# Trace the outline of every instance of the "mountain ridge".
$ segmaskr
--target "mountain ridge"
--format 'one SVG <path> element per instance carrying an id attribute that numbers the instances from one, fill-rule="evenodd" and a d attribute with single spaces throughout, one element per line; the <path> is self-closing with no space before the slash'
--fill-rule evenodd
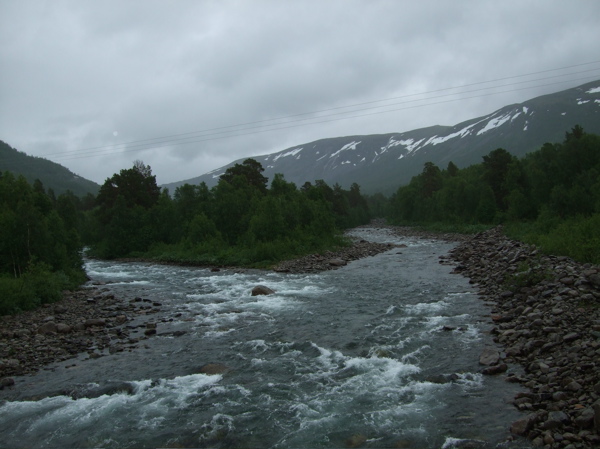
<path id="1" fill-rule="evenodd" d="M 600 79 L 573 88 L 536 97 L 526 101 L 505 106 L 489 114 L 467 120 L 452 126 L 436 125 L 403 132 L 366 135 L 354 135 L 321 139 L 287 148 L 277 152 L 252 157 L 265 167 L 264 175 L 272 180 L 275 173 L 282 173 L 287 181 L 300 185 L 322 179 L 329 184 L 339 183 L 345 189 L 356 181 L 364 193 L 391 193 L 401 185 L 408 183 L 412 177 L 421 172 L 425 162 L 432 162 L 443 169 L 451 161 L 460 168 L 481 162 L 483 156 L 498 148 L 503 148 L 519 157 L 538 149 L 545 143 L 562 141 L 566 132 L 576 125 L 582 126 L 586 132 L 600 134 Z M 241 158 L 219 168 L 190 179 L 162 185 L 173 192 L 175 188 L 186 183 L 197 184 L 204 182 L 210 187 L 215 186 L 221 174 L 228 168 L 248 158 Z"/>
<path id="2" fill-rule="evenodd" d="M 36 179 L 40 180 L 46 189 L 52 189 L 57 196 L 64 193 L 68 190 L 77 196 L 82 197 L 89 193 L 96 195 L 100 187 L 99 185 L 92 181 L 75 174 L 65 167 L 59 164 L 44 158 L 31 156 L 12 147 L 5 142 L 0 140 L 0 172 L 8 171 L 17 176 L 22 174 L 29 183 L 33 183 Z"/>

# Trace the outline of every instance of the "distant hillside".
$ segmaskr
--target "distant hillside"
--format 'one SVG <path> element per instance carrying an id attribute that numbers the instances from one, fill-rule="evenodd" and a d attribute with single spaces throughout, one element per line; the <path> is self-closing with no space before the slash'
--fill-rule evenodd
<path id="1" fill-rule="evenodd" d="M 253 157 L 265 167 L 264 175 L 271 180 L 275 173 L 283 173 L 286 179 L 300 186 L 305 182 L 323 179 L 329 184 L 338 183 L 346 189 L 355 181 L 360 185 L 363 193 L 392 193 L 401 185 L 407 184 L 413 176 L 421 172 L 425 162 L 432 162 L 444 169 L 451 160 L 460 168 L 481 162 L 483 156 L 498 148 L 503 148 L 519 157 L 540 148 L 545 142 L 562 142 L 566 132 L 579 123 L 586 132 L 600 134 L 600 80 L 567 90 L 535 98 L 522 103 L 506 106 L 488 115 L 463 122 L 454 126 L 435 126 L 399 133 L 376 135 L 359 135 L 324 139 L 295 146 L 276 153 Z M 198 184 L 203 181 L 210 187 L 217 183 L 220 175 L 229 167 L 242 162 L 244 158 L 213 171 L 191 179 L 164 185 L 172 192 L 183 183 Z"/>
<path id="2" fill-rule="evenodd" d="M 46 189 L 51 188 L 57 196 L 69 190 L 76 195 L 81 197 L 89 193 L 96 195 L 100 186 L 94 182 L 81 177 L 73 173 L 66 168 L 58 164 L 43 158 L 30 156 L 9 146 L 6 142 L 0 141 L 0 172 L 9 171 L 16 175 L 23 175 L 31 184 L 36 179 L 40 180 Z"/>

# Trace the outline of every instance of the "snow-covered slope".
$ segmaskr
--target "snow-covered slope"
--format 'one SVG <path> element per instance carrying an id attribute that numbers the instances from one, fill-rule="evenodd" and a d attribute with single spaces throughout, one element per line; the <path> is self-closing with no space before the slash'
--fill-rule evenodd
<path id="1" fill-rule="evenodd" d="M 339 183 L 346 188 L 356 181 L 366 193 L 384 192 L 391 193 L 399 186 L 410 181 L 411 177 L 421 172 L 424 163 L 430 161 L 444 169 L 450 161 L 461 167 L 481 162 L 483 156 L 500 147 L 520 156 L 537 149 L 546 142 L 559 142 L 563 140 L 565 133 L 578 123 L 588 132 L 600 134 L 600 80 L 579 87 L 532 99 L 521 104 L 509 105 L 486 116 L 474 119 L 452 126 L 436 126 L 398 133 L 379 135 L 359 135 L 324 139 L 300 145 L 275 153 L 253 157 L 265 167 L 264 175 L 271 179 L 275 173 L 283 173 L 286 179 L 300 186 L 305 182 L 323 179 L 329 184 Z M 183 183 L 197 184 L 204 181 L 210 187 L 217 183 L 220 175 L 229 167 L 244 160 L 240 159 L 221 168 L 192 179 L 166 185 L 171 191 Z"/>

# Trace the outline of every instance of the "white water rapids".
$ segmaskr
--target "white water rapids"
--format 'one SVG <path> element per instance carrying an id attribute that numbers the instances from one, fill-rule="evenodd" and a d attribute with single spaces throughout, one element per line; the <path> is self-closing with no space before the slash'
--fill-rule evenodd
<path id="1" fill-rule="evenodd" d="M 89 360 L 65 361 L 35 375 L 16 378 L 20 398 L 1 392 L 6 402 L 0 404 L 0 448 L 153 448 L 158 447 L 275 448 L 397 447 L 414 448 L 491 447 L 529 447 L 527 442 L 504 443 L 511 422 L 521 417 L 509 402 L 520 387 L 479 373 L 479 353 L 491 342 L 488 306 L 479 299 L 465 278 L 451 273 L 452 266 L 438 264 L 438 257 L 453 247 L 450 243 L 396 237 L 382 230 L 364 229 L 354 232 L 366 240 L 407 244 L 382 254 L 354 262 L 338 270 L 311 275 L 295 275 L 261 271 L 223 271 L 214 273 L 207 269 L 128 263 L 89 261 L 86 269 L 93 280 L 106 282 L 111 292 L 127 301 L 138 296 L 162 303 L 156 335 L 137 349 Z M 111 384 L 126 385 L 101 396 L 75 398 L 55 393 L 67 389 L 85 391 Z M 209 362 L 227 366 L 229 371 L 216 375 L 199 374 L 199 368 Z M 250 290 L 260 283 L 277 291 L 275 295 L 251 297 Z"/>

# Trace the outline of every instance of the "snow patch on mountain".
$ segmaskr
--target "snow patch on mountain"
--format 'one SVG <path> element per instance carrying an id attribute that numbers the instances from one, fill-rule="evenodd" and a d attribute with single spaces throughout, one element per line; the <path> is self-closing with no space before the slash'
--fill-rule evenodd
<path id="1" fill-rule="evenodd" d="M 600 87 L 596 87 L 594 88 L 589 89 L 591 90 L 586 91 L 586 93 L 591 94 L 596 93 L 600 93 Z"/>
<path id="2" fill-rule="evenodd" d="M 299 152 L 303 150 L 303 147 L 299 147 L 301 148 L 297 148 L 285 153 L 277 155 L 277 156 L 273 158 L 273 162 L 277 161 L 279 158 L 291 156 L 296 156 Z M 298 156 L 297 160 L 299 158 Z"/>
<path id="3" fill-rule="evenodd" d="M 477 135 L 480 135 L 495 128 L 502 126 L 505 123 L 511 119 L 511 115 L 509 112 L 509 114 L 489 120 L 485 127 L 478 131 Z"/>
<path id="4" fill-rule="evenodd" d="M 354 141 L 350 143 L 345 145 L 339 150 L 330 155 L 330 158 L 332 158 L 343 152 L 347 150 L 356 150 L 357 145 L 358 145 L 362 142 L 360 141 Z"/>
<path id="5" fill-rule="evenodd" d="M 591 101 L 589 100 L 584 100 L 580 98 L 578 99 L 577 100 L 577 104 L 580 105 L 585 104 Z"/>

